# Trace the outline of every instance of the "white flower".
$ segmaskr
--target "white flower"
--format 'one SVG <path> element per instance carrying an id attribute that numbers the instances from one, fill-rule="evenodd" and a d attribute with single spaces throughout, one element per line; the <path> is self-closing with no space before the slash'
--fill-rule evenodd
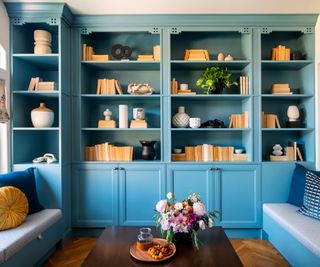
<path id="1" fill-rule="evenodd" d="M 193 193 L 190 195 L 189 195 L 188 199 L 193 203 L 195 203 L 199 201 L 199 198 L 197 194 Z"/>
<path id="2" fill-rule="evenodd" d="M 201 230 L 205 230 L 206 226 L 204 221 L 202 220 L 199 221 L 199 226 Z"/>
<path id="3" fill-rule="evenodd" d="M 206 209 L 203 203 L 199 202 L 195 203 L 194 202 L 193 209 L 194 213 L 200 217 L 204 215 L 206 213 Z"/>
<path id="4" fill-rule="evenodd" d="M 164 230 L 165 231 L 170 229 L 170 224 L 168 220 L 163 220 L 165 219 L 161 220 L 161 222 L 160 222 L 162 230 Z"/>
<path id="5" fill-rule="evenodd" d="M 168 192 L 167 195 L 166 195 L 169 200 L 171 200 L 175 197 L 174 196 L 172 192 Z"/>
<path id="6" fill-rule="evenodd" d="M 183 208 L 183 204 L 181 202 L 177 202 L 174 206 L 176 210 L 182 210 Z"/>
<path id="7" fill-rule="evenodd" d="M 212 219 L 210 218 L 209 217 L 208 224 L 209 228 L 212 228 L 213 227 L 213 223 L 214 223 Z"/>
<path id="8" fill-rule="evenodd" d="M 165 211 L 167 205 L 167 201 L 165 200 L 160 200 L 156 205 L 156 210 L 161 213 Z"/>

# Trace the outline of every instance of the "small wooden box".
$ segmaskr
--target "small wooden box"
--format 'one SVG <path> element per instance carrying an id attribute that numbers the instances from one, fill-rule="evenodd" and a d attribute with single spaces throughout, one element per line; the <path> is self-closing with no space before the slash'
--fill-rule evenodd
<path id="1" fill-rule="evenodd" d="M 130 124 L 130 128 L 147 128 L 147 122 L 144 120 L 132 120 Z"/>
<path id="2" fill-rule="evenodd" d="M 285 156 L 278 156 L 270 155 L 270 161 L 289 161 L 289 160 L 288 156 L 283 155 Z"/>
<path id="3" fill-rule="evenodd" d="M 185 153 L 175 154 L 173 152 L 172 157 L 172 161 L 186 161 L 186 155 Z"/>
<path id="4" fill-rule="evenodd" d="M 99 120 L 98 124 L 98 128 L 116 128 L 116 122 L 113 120 Z"/>
<path id="5" fill-rule="evenodd" d="M 248 154 L 233 154 L 233 161 L 248 161 Z"/>

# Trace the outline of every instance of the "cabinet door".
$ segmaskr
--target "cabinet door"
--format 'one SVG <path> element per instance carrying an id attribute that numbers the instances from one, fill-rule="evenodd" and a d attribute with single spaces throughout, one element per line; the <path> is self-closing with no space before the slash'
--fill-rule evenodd
<path id="1" fill-rule="evenodd" d="M 117 224 L 117 190 L 118 186 L 117 181 L 118 171 L 114 170 L 118 165 L 106 164 L 97 164 L 91 163 L 89 164 L 82 164 L 74 166 L 73 173 L 73 227 L 104 227 L 108 225 L 112 225 Z"/>
<path id="2" fill-rule="evenodd" d="M 261 175 L 260 166 L 256 165 L 217 165 L 217 170 L 215 171 L 215 208 L 221 212 L 219 219 L 221 226 L 228 228 L 261 228 Z"/>
<path id="3" fill-rule="evenodd" d="M 182 200 L 187 198 L 192 192 L 199 194 L 203 203 L 205 204 L 208 210 L 213 210 L 213 194 L 214 190 L 213 173 L 211 169 L 212 165 L 193 165 L 168 165 L 167 170 L 167 192 L 174 192 L 176 200 Z"/>
<path id="4" fill-rule="evenodd" d="M 161 164 L 144 165 L 140 164 L 133 165 L 132 164 L 120 165 L 119 175 L 120 181 L 119 193 L 120 199 L 120 225 L 154 225 L 153 217 L 156 203 L 165 196 L 165 166 Z"/>

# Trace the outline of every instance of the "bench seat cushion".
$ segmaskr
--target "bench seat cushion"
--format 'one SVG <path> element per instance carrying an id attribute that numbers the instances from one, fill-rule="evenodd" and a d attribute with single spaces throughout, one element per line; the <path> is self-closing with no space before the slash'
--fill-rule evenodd
<path id="1" fill-rule="evenodd" d="M 279 204 L 263 204 L 263 212 L 270 217 L 285 229 L 289 233 L 302 244 L 320 258 L 320 236 L 319 232 L 320 226 L 320 221 L 303 215 L 298 213 L 299 207 L 290 204 L 284 203 Z"/>
<path id="2" fill-rule="evenodd" d="M 33 240 L 37 238 L 41 234 L 58 221 L 62 216 L 61 209 L 46 209 L 28 216 L 23 224 L 16 228 L 10 229 L 4 231 L 0 231 L 0 264 L 7 260 L 16 253 Z"/>

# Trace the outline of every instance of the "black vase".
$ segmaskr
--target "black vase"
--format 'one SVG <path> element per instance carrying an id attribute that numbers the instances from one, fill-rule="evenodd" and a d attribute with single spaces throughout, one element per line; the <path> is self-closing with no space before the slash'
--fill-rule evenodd
<path id="1" fill-rule="evenodd" d="M 175 233 L 173 236 L 173 242 L 178 245 L 188 245 L 192 246 L 193 245 L 192 236 L 191 232 L 187 233 Z"/>
<path id="2" fill-rule="evenodd" d="M 155 145 L 156 141 L 151 141 L 141 140 L 140 142 L 142 146 L 142 159 L 145 160 L 154 160 L 156 153 L 154 147 L 154 143 Z"/>

